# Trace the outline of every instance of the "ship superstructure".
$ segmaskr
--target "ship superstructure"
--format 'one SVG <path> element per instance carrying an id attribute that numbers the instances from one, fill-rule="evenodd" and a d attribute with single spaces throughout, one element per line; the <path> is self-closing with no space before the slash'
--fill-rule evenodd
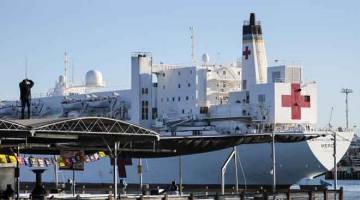
<path id="1" fill-rule="evenodd" d="M 317 115 L 317 105 L 316 82 L 303 82 L 301 66 L 294 65 L 268 66 L 262 28 L 253 12 L 243 26 L 243 46 L 239 53 L 242 57 L 241 62 L 234 62 L 230 64 L 210 64 L 208 54 L 203 54 L 203 63 L 184 65 L 154 64 L 151 52 L 134 52 L 131 56 L 131 90 L 106 90 L 101 73 L 93 70 L 86 73 L 85 86 L 70 86 L 65 75 L 60 77 L 53 92 L 47 97 L 35 99 L 34 102 L 40 102 L 43 110 L 32 115 L 35 117 L 104 116 L 129 121 L 158 131 L 163 135 L 173 135 L 242 134 L 268 132 L 273 133 L 303 134 L 314 133 L 328 136 L 320 139 L 292 144 L 276 144 L 278 164 L 277 180 L 279 184 L 292 184 L 302 178 L 313 177 L 332 168 L 332 143 L 331 138 L 332 130 L 320 130 L 316 129 Z M 271 150 L 269 144 L 241 145 L 238 149 L 243 170 L 242 184 L 272 184 L 271 168 Z M 184 183 L 193 184 L 218 184 L 220 177 L 213 174 L 218 174 L 229 150 L 187 156 L 183 157 L 184 173 Z M 148 159 L 149 171 L 143 173 L 145 182 L 154 183 L 168 183 L 176 177 L 178 165 L 175 158 Z M 340 133 L 337 155 L 338 161 L 345 154 L 354 132 L 344 129 Z M 16 117 L 16 102 L 3 102 L 0 112 L 1 117 Z M 129 171 L 128 182 L 134 182 L 138 180 L 135 166 L 130 166 Z M 102 171 L 103 167 L 93 167 L 89 171 Z M 82 181 L 91 181 L 85 174 Z M 230 172 L 227 180 L 234 181 Z M 94 180 L 98 177 L 92 173 Z"/>

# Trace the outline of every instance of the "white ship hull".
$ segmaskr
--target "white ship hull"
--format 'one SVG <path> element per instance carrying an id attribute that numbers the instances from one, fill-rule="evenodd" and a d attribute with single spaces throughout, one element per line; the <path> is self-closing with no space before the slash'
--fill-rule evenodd
<path id="1" fill-rule="evenodd" d="M 304 178 L 312 178 L 328 170 L 331 170 L 333 166 L 333 153 L 331 135 L 325 137 L 297 143 L 276 143 L 276 179 L 278 185 L 289 185 L 294 184 Z M 264 144 L 259 144 L 241 145 L 237 147 L 239 157 L 238 168 L 238 172 L 240 184 L 253 185 L 272 185 L 272 179 L 271 169 L 272 169 L 271 145 L 268 143 Z M 231 151 L 231 148 L 219 151 L 185 156 L 182 156 L 182 163 L 183 183 L 194 185 L 219 185 L 221 167 Z M 179 181 L 179 157 L 168 157 L 170 158 L 142 159 L 143 169 L 143 182 L 151 184 L 167 184 L 174 180 Z M 77 174 L 76 178 L 78 182 L 112 182 L 112 168 L 108 159 L 103 159 L 86 165 L 85 171 Z M 350 144 L 353 134 L 349 132 L 338 132 L 337 153 L 337 162 L 343 157 Z M 127 176 L 126 181 L 133 184 L 139 183 L 139 176 L 137 172 L 138 159 L 133 159 L 133 164 L 126 167 Z M 226 184 L 235 184 L 233 164 L 230 164 L 227 171 L 226 178 Z M 50 169 L 45 176 L 45 181 L 53 181 L 53 173 Z M 61 176 L 62 177 L 71 177 L 71 172 L 62 172 L 69 175 Z M 26 169 L 22 169 L 22 173 L 32 173 Z M 26 177 L 31 178 L 30 174 Z"/>

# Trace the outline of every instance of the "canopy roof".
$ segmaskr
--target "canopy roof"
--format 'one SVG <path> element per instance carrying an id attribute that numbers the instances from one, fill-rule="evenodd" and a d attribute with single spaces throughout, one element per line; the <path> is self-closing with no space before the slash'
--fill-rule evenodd
<path id="1" fill-rule="evenodd" d="M 111 152 L 116 142 L 120 150 L 120 155 L 128 157 L 162 157 L 200 153 L 228 148 L 238 145 L 245 144 L 268 143 L 272 141 L 272 134 L 219 135 L 197 136 L 174 136 L 160 137 L 157 132 L 123 121 L 114 119 L 99 117 L 81 117 L 79 118 L 41 119 L 19 120 L 6 120 L 0 119 L 0 139 L 2 150 L 19 146 L 21 153 L 42 154 L 58 154 L 63 150 L 82 150 L 86 153 L 91 153 L 97 151 L 106 151 Z M 322 136 L 317 134 L 308 135 L 292 133 L 293 134 L 275 134 L 275 142 L 296 142 L 303 141 Z"/>

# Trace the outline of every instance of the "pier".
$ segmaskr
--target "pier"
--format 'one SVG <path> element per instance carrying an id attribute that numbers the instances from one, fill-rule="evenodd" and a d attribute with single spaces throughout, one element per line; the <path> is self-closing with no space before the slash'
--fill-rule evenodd
<path id="1" fill-rule="evenodd" d="M 149 185 L 144 185 L 143 190 L 139 192 L 137 186 L 133 185 L 129 188 L 129 194 L 122 194 L 115 198 L 112 192 L 112 185 L 104 185 L 101 187 L 93 185 L 89 185 L 85 186 L 80 184 L 76 189 L 76 194 L 74 195 L 69 191 L 63 191 L 57 194 L 53 193 L 48 194 L 45 199 L 70 199 L 77 200 L 75 199 L 92 200 L 113 200 L 117 199 L 128 200 L 206 200 L 245 200 L 249 199 L 258 200 L 270 200 L 274 199 L 283 200 L 311 200 L 315 199 L 320 200 L 344 200 L 344 192 L 343 188 L 336 190 L 331 190 L 324 188 L 315 187 L 298 189 L 278 189 L 275 195 L 271 192 L 271 188 L 245 189 L 240 189 L 237 193 L 234 187 L 227 187 L 225 195 L 221 195 L 220 190 L 206 187 L 202 189 L 198 188 L 190 189 L 184 189 L 183 195 L 170 193 L 156 194 L 152 194 L 153 191 L 150 189 Z M 21 193 L 19 199 L 25 200 L 30 199 L 30 193 Z M 26 190 L 21 192 L 27 192 Z M 336 199 L 334 196 L 336 193 Z"/>

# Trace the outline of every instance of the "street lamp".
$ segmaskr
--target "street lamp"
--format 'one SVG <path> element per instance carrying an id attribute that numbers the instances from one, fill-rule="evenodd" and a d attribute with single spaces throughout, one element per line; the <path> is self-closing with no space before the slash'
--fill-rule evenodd
<path id="1" fill-rule="evenodd" d="M 343 88 L 341 91 L 341 93 L 344 93 L 346 97 L 345 104 L 346 102 L 346 129 L 348 129 L 348 124 L 349 126 L 348 121 L 348 95 L 351 93 L 353 93 L 353 90 L 348 88 Z"/>

